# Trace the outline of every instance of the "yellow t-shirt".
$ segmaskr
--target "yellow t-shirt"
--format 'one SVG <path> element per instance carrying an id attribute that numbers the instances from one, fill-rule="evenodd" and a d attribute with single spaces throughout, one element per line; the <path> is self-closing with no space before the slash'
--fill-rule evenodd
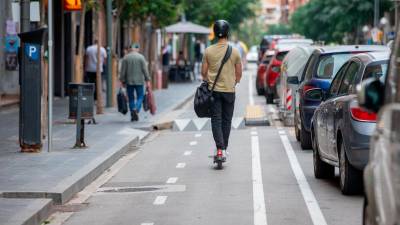
<path id="1" fill-rule="evenodd" d="M 235 92 L 236 79 L 235 76 L 235 65 L 241 63 L 240 53 L 236 48 L 232 48 L 232 53 L 230 57 L 226 63 L 225 63 L 215 87 L 214 91 L 221 92 Z M 218 43 L 211 46 L 206 49 L 204 54 L 203 61 L 208 63 L 208 78 L 209 88 L 211 89 L 217 75 L 220 65 L 225 54 L 227 50 L 228 43 Z"/>

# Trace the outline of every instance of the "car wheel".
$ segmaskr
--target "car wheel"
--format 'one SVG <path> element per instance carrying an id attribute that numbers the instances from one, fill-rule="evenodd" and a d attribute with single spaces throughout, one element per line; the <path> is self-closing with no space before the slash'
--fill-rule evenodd
<path id="1" fill-rule="evenodd" d="M 368 201 L 367 197 L 364 197 L 363 212 L 363 223 L 361 224 L 366 225 L 373 225 L 373 223 L 370 217 L 371 213 L 370 215 L 370 210 L 368 206 Z"/>
<path id="2" fill-rule="evenodd" d="M 310 149 L 312 148 L 311 137 L 311 136 L 310 132 L 307 132 L 304 127 L 302 123 L 301 122 L 300 139 L 301 147 L 303 150 Z"/>
<path id="3" fill-rule="evenodd" d="M 295 136 L 297 141 L 300 141 L 300 130 L 298 128 L 297 120 L 297 116 L 296 112 L 294 116 L 294 120 Z"/>
<path id="4" fill-rule="evenodd" d="M 264 94 L 264 90 L 265 89 L 256 87 L 258 97 L 259 96 L 260 96 Z"/>
<path id="5" fill-rule="evenodd" d="M 273 104 L 273 96 L 274 98 L 273 94 L 268 94 L 267 92 L 266 97 L 266 103 L 269 104 Z"/>
<path id="6" fill-rule="evenodd" d="M 341 190 L 344 195 L 350 195 L 359 193 L 362 189 L 362 171 L 360 171 L 355 168 L 350 164 L 346 155 L 345 146 L 344 142 L 342 140 L 340 144 L 339 155 L 340 155 L 339 160 L 340 183 Z"/>
<path id="7" fill-rule="evenodd" d="M 335 167 L 321 160 L 319 153 L 318 141 L 316 140 L 314 132 L 312 132 L 313 157 L 314 173 L 315 178 L 319 179 L 332 178 L 334 177 L 335 173 Z"/>

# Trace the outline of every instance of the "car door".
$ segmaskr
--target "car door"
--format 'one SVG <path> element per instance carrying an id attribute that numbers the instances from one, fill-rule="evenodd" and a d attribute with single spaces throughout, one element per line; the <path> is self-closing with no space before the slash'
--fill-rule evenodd
<path id="1" fill-rule="evenodd" d="M 343 110 L 346 105 L 347 101 L 351 99 L 349 92 L 354 84 L 355 79 L 356 79 L 361 67 L 361 62 L 354 60 L 355 61 L 350 61 L 348 66 L 341 81 L 339 89 L 335 98 L 333 98 L 331 103 L 328 108 L 328 114 L 326 126 L 327 126 L 327 144 L 329 153 L 335 161 L 338 161 L 337 146 L 337 131 L 341 125 L 343 117 Z"/>
<path id="2" fill-rule="evenodd" d="M 318 130 L 318 142 L 320 146 L 321 154 L 330 159 L 331 159 L 335 158 L 330 154 L 329 155 L 328 142 L 328 136 L 327 129 L 328 129 L 327 125 L 329 110 L 330 105 L 332 104 L 339 90 L 340 85 L 347 68 L 348 64 L 349 63 L 345 63 L 339 70 L 337 74 L 331 84 L 331 86 L 327 94 L 326 95 L 326 101 L 322 104 L 320 106 L 321 115 L 319 119 L 320 120 Z"/>

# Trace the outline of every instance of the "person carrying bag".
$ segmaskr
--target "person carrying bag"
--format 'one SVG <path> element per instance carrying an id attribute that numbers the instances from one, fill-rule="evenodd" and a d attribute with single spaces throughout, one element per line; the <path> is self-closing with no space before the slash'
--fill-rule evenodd
<path id="1" fill-rule="evenodd" d="M 211 117 L 211 121 L 213 137 L 216 145 L 215 154 L 222 151 L 223 159 L 226 160 L 226 150 L 228 146 L 229 137 L 230 133 L 235 101 L 235 85 L 240 82 L 242 74 L 242 65 L 239 51 L 228 44 L 229 28 L 229 23 L 224 20 L 217 20 L 214 24 L 214 33 L 219 42 L 207 48 L 203 57 L 202 70 L 202 77 L 205 82 L 197 90 L 194 102 L 194 106 L 196 113 L 199 117 Z"/>

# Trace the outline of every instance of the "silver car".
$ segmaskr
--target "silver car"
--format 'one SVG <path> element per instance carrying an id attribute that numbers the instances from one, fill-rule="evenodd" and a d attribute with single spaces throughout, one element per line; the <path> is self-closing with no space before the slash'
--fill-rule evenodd
<path id="1" fill-rule="evenodd" d="M 350 58 L 339 70 L 326 94 L 320 89 L 311 89 L 305 93 L 305 98 L 320 100 L 321 97 L 323 101 L 316 110 L 312 119 L 311 126 L 311 134 L 314 153 L 314 173 L 316 178 L 328 178 L 334 176 L 334 166 L 339 167 L 340 175 L 340 186 L 343 194 L 354 194 L 362 191 L 362 172 L 368 161 L 370 137 L 375 129 L 376 123 L 376 114 L 367 111 L 361 108 L 358 104 L 356 92 L 356 86 L 363 80 L 373 77 L 373 78 L 384 79 L 387 70 L 389 57 L 389 52 L 374 52 L 356 55 Z"/>
<path id="2" fill-rule="evenodd" d="M 395 225 L 400 224 L 400 75 L 399 59 L 400 55 L 400 35 L 398 35 L 394 44 L 394 48 L 390 63 L 390 68 L 387 76 L 384 82 L 380 79 L 372 78 L 364 81 L 359 88 L 359 104 L 372 112 L 378 113 L 377 126 L 375 131 L 371 139 L 369 162 L 364 171 L 364 176 L 365 198 L 363 225 Z"/>

